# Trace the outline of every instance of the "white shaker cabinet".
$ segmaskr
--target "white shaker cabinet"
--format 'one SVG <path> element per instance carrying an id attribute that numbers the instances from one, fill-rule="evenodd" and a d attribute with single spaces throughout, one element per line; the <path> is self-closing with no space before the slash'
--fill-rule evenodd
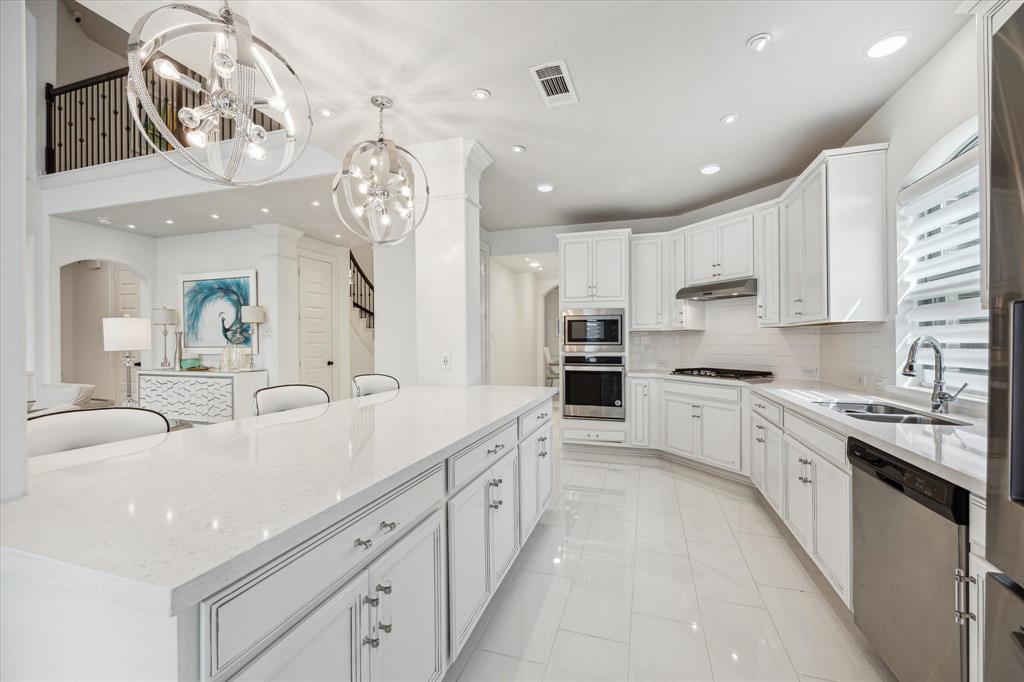
<path id="1" fill-rule="evenodd" d="M 736 471 L 740 470 L 741 434 L 741 417 L 739 405 L 732 405 L 704 402 L 699 406 L 700 442 L 699 458 L 705 462 Z"/>
<path id="2" fill-rule="evenodd" d="M 887 143 L 824 151 L 783 195 L 780 215 L 781 325 L 796 325 L 872 321 L 884 320 L 884 284 L 886 272 L 885 237 L 885 158 Z"/>
<path id="3" fill-rule="evenodd" d="M 625 308 L 627 302 L 629 265 L 628 261 L 630 229 L 558 235 L 560 252 L 561 282 L 560 294 L 562 302 L 567 304 L 599 302 L 607 305 L 618 304 Z"/>
<path id="4" fill-rule="evenodd" d="M 750 431 L 749 435 L 750 445 L 750 477 L 755 486 L 763 493 L 765 489 L 764 465 L 765 445 L 765 439 L 763 433 L 765 427 L 763 420 L 753 415 L 750 420 Z"/>
<path id="5" fill-rule="evenodd" d="M 630 309 L 630 328 L 636 330 L 651 330 L 663 328 L 665 297 L 663 293 L 664 283 L 662 265 L 662 236 L 652 237 L 632 237 L 630 255 L 631 260 Z"/>
<path id="6" fill-rule="evenodd" d="M 785 478 L 785 518 L 796 539 L 809 553 L 813 553 L 812 539 L 813 527 L 813 490 L 810 485 L 810 469 L 813 463 L 810 451 L 788 436 L 784 438 Z"/>
<path id="7" fill-rule="evenodd" d="M 734 471 L 741 470 L 741 408 L 738 403 L 726 402 L 727 398 L 719 400 L 717 396 L 709 400 L 708 395 L 694 394 L 687 391 L 686 385 L 679 382 L 663 381 L 661 391 L 662 445 L 666 451 Z M 738 392 L 732 389 L 725 389 L 726 393 L 734 396 L 738 401 Z"/>
<path id="8" fill-rule="evenodd" d="M 757 294 L 756 313 L 758 326 L 777 326 L 780 321 L 779 303 L 780 277 L 779 228 L 779 206 L 774 206 L 756 212 L 754 217 L 755 237 L 755 268 L 757 280 Z"/>
<path id="9" fill-rule="evenodd" d="M 553 445 L 551 426 L 547 425 L 528 436 L 519 446 L 519 495 L 520 545 L 524 544 L 534 528 L 549 500 L 552 487 L 553 469 L 551 449 Z"/>
<path id="10" fill-rule="evenodd" d="M 650 430 L 651 417 L 650 410 L 650 389 L 653 382 L 648 379 L 629 379 L 629 388 L 628 416 L 629 424 L 629 441 L 631 445 L 638 447 L 651 447 Z"/>
<path id="11" fill-rule="evenodd" d="M 848 596 L 851 583 L 851 476 L 815 453 L 812 457 L 813 465 L 808 475 L 814 498 L 814 554 L 841 596 Z"/>
<path id="12" fill-rule="evenodd" d="M 763 428 L 760 436 L 764 441 L 761 445 L 763 450 L 764 486 L 762 491 L 771 506 L 781 515 L 783 509 L 782 505 L 784 497 L 784 476 L 785 466 L 783 458 L 783 431 L 771 423 L 762 421 Z"/>
<path id="13" fill-rule="evenodd" d="M 754 245 L 753 214 L 745 213 L 685 230 L 685 280 L 687 285 L 744 278 L 754 276 Z"/>
<path id="14" fill-rule="evenodd" d="M 697 422 L 698 405 L 692 398 L 672 389 L 666 384 L 663 388 L 661 397 L 662 407 L 661 411 L 663 428 L 662 441 L 665 450 L 673 453 L 696 459 L 699 451 L 699 428 Z"/>

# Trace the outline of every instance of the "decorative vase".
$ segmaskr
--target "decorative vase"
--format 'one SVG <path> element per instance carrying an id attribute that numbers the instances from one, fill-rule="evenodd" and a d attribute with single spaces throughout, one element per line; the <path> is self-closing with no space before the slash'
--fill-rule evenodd
<path id="1" fill-rule="evenodd" d="M 183 332 L 178 330 L 175 334 L 175 345 L 173 363 L 174 370 L 182 370 L 181 364 L 183 357 Z"/>

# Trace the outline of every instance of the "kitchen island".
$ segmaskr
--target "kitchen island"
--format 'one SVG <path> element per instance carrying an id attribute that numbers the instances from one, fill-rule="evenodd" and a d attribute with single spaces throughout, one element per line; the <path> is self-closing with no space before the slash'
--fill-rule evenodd
<path id="1" fill-rule="evenodd" d="M 550 426 L 552 388 L 472 386 L 468 387 L 419 387 L 30 459 L 29 495 L 0 506 L 3 628 L 2 677 L 10 678 L 199 679 L 206 680 L 332 676 L 336 679 L 441 679 L 550 499 L 553 473 Z"/>

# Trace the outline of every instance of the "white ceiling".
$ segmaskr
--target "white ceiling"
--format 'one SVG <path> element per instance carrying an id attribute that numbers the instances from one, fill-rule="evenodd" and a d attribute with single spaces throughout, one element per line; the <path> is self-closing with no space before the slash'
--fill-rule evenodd
<path id="1" fill-rule="evenodd" d="M 522 254 L 498 256 L 492 257 L 491 261 L 496 261 L 517 273 L 533 272 L 543 279 L 559 277 L 560 269 L 559 255 L 557 252 L 549 253 Z M 530 262 L 535 262 L 540 264 L 538 268 L 531 267 Z"/>
<path id="2" fill-rule="evenodd" d="M 287 57 L 307 86 L 314 108 L 328 106 L 339 114 L 333 119 L 315 118 L 314 142 L 340 156 L 349 145 L 374 133 L 377 119 L 367 99 L 378 91 L 395 97 L 396 106 L 385 119 L 388 135 L 404 144 L 459 135 L 479 140 L 496 160 L 483 176 L 481 223 L 492 230 L 674 215 L 796 175 L 821 149 L 842 145 L 860 125 L 968 20 L 954 11 L 958 1 L 684 2 L 335 2 L 304 0 L 231 0 L 232 9 L 246 15 L 257 33 Z M 542 102 L 527 67 L 565 58 L 580 99 L 578 104 L 548 109 Z M 83 4 L 126 29 L 155 3 L 138 0 L 83 0 Z M 914 35 L 906 49 L 884 60 L 870 60 L 863 54 L 868 42 L 895 30 L 910 30 Z M 764 30 L 775 35 L 771 45 L 759 55 L 744 48 L 748 37 Z M 701 176 L 697 168 L 708 163 L 722 164 L 719 175 Z M 470 93 L 481 86 L 494 93 L 490 101 L 475 101 Z M 541 180 L 555 184 L 555 192 L 543 195 L 534 188 Z M 739 122 L 727 127 L 718 121 L 726 113 L 739 113 Z M 196 4 L 215 11 L 220 2 L 198 0 Z M 512 143 L 528 147 L 524 155 L 510 153 Z M 278 193 L 272 184 L 257 191 Z"/>

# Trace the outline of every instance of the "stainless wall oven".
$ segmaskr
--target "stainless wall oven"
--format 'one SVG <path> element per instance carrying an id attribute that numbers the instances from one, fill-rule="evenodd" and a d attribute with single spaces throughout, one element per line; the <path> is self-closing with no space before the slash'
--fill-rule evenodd
<path id="1" fill-rule="evenodd" d="M 562 311 L 563 327 L 563 352 L 568 353 L 621 353 L 625 352 L 624 341 L 624 309 L 566 309 Z"/>
<path id="2" fill-rule="evenodd" d="M 624 421 L 625 417 L 624 395 L 625 371 L 623 357 L 618 355 L 565 355 L 563 359 L 563 386 L 562 390 L 563 410 L 563 417 L 570 418 L 602 419 Z"/>

